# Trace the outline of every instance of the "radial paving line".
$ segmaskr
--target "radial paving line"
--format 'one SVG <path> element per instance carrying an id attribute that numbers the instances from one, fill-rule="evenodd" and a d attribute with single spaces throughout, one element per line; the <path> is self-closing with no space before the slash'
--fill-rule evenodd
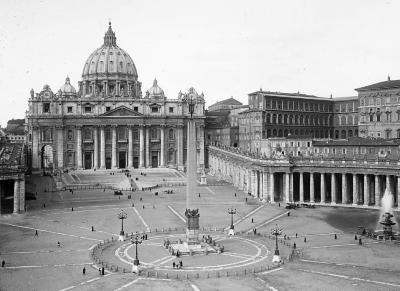
<path id="1" fill-rule="evenodd" d="M 101 241 L 103 240 L 81 236 L 69 234 L 57 232 L 41 229 L 24 226 L 17 225 L 8 223 L 0 223 L 0 224 L 5 225 L 21 228 L 27 229 L 36 230 L 49 233 L 66 236 L 74 237 L 87 240 L 97 241 Z"/>
<path id="2" fill-rule="evenodd" d="M 279 290 L 275 288 L 269 285 L 268 285 L 266 281 L 258 277 L 255 279 L 258 280 L 264 284 L 266 285 L 266 287 L 272 291 L 277 291 Z"/>
<path id="3" fill-rule="evenodd" d="M 69 286 L 69 287 L 58 290 L 59 291 L 65 291 L 73 289 L 79 286 L 81 286 L 98 280 L 102 278 L 107 277 L 112 274 L 107 274 L 105 275 L 100 277 L 96 277 L 92 279 L 85 281 L 82 282 L 76 285 Z"/>
<path id="4" fill-rule="evenodd" d="M 200 289 L 195 285 L 191 283 L 190 286 L 191 284 L 191 286 L 194 291 L 200 291 Z"/>
<path id="5" fill-rule="evenodd" d="M 235 226 L 241 222 L 246 219 L 250 216 L 257 212 L 266 205 L 260 205 L 260 206 L 250 212 L 243 217 L 240 218 L 232 224 Z M 231 227 L 229 226 L 224 229 L 225 230 L 227 230 Z"/>
<path id="6" fill-rule="evenodd" d="M 264 274 L 263 275 L 278 271 L 282 270 L 283 268 L 284 267 L 280 267 L 280 268 L 269 270 L 262 273 L 260 274 Z"/>
<path id="7" fill-rule="evenodd" d="M 350 243 L 348 244 L 342 244 L 330 245 L 320 246 L 310 247 L 310 249 L 314 249 L 329 248 L 339 247 L 352 246 L 359 246 L 359 244 L 357 243 Z M 375 242 L 363 243 L 364 245 L 375 244 L 381 243 L 383 242 L 377 241 Z"/>
<path id="8" fill-rule="evenodd" d="M 12 266 L 4 267 L 4 269 L 17 269 L 34 268 L 41 268 L 56 267 L 60 267 L 77 266 L 82 266 L 91 265 L 92 263 L 93 262 L 88 262 L 86 263 L 68 264 L 58 264 L 50 265 L 52 264 L 44 265 L 34 265 L 16 266 Z"/>
<path id="9" fill-rule="evenodd" d="M 141 221 L 146 228 L 146 231 L 149 232 L 150 232 L 150 229 L 148 225 L 138 211 L 134 206 L 133 209 L 134 211 Z"/>
<path id="10" fill-rule="evenodd" d="M 66 249 L 68 250 L 48 250 L 30 251 L 21 251 L 5 252 L 1 252 L 2 255 L 15 254 L 31 254 L 48 253 L 54 253 L 71 252 L 87 252 L 87 249 L 82 249 L 72 250 Z M 96 246 L 97 244 L 93 245 Z"/>
<path id="11" fill-rule="evenodd" d="M 213 191 L 207 186 L 208 187 L 204 187 L 213 195 L 215 195 L 217 194 Z M 198 182 L 200 183 L 199 180 Z"/>
<path id="12" fill-rule="evenodd" d="M 186 223 L 186 219 L 173 208 L 172 206 L 168 205 L 168 208 L 181 220 L 185 223 Z"/>
<path id="13" fill-rule="evenodd" d="M 290 212 L 291 211 L 287 211 L 285 212 L 280 214 L 271 219 L 268 220 L 260 224 L 255 226 L 255 228 L 259 228 L 272 222 L 282 217 L 283 216 L 288 215 L 286 214 Z M 253 231 L 253 229 L 249 230 L 246 232 L 249 233 Z"/>
<path id="14" fill-rule="evenodd" d="M 348 275 L 343 275 L 339 274 L 322 272 L 310 270 L 301 269 L 297 269 L 304 272 L 316 274 L 333 277 L 340 278 L 352 281 L 359 281 L 376 284 L 381 285 L 391 286 L 396 287 L 400 287 L 400 284 L 398 284 L 386 282 L 372 280 L 360 278 L 347 276 Z"/>
<path id="15" fill-rule="evenodd" d="M 142 278 L 140 277 L 116 289 L 113 290 L 115 291 L 119 291 L 134 284 L 140 280 L 144 280 L 159 281 L 171 281 L 171 279 L 155 278 Z"/>

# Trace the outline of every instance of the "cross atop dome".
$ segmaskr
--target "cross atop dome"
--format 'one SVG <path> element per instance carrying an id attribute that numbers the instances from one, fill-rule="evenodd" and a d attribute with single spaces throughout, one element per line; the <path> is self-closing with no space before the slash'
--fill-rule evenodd
<path id="1" fill-rule="evenodd" d="M 115 34 L 112 29 L 111 26 L 111 21 L 109 21 L 109 26 L 108 30 L 105 34 L 104 39 L 104 46 L 116 46 L 116 39 Z"/>

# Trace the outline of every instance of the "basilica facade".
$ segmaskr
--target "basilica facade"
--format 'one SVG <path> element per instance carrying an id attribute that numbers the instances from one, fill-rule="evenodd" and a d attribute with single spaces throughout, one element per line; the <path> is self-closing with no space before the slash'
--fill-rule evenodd
<path id="1" fill-rule="evenodd" d="M 102 46 L 91 53 L 84 65 L 82 76 L 77 91 L 68 77 L 56 93 L 46 84 L 38 94 L 31 90 L 26 118 L 29 151 L 31 156 L 32 170 L 99 169 L 162 167 L 174 167 L 183 169 L 186 161 L 186 152 L 187 122 L 190 117 L 189 106 L 194 106 L 193 118 L 196 124 L 196 140 L 198 169 L 204 167 L 204 122 L 205 116 L 204 107 L 205 103 L 203 94 L 198 94 L 193 87 L 184 93 L 180 92 L 175 99 L 167 98 L 155 79 L 143 97 L 135 64 L 127 52 L 117 46 L 115 34 L 110 23 Z"/>

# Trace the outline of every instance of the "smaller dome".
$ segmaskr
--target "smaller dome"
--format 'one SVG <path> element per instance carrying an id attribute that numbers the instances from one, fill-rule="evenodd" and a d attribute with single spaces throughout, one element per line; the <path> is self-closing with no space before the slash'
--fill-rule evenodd
<path id="1" fill-rule="evenodd" d="M 66 80 L 64 85 L 62 86 L 61 87 L 59 91 L 61 91 L 62 94 L 76 94 L 76 90 L 70 83 L 70 78 L 67 76 Z"/>
<path id="2" fill-rule="evenodd" d="M 153 86 L 149 89 L 147 90 L 146 95 L 147 97 L 154 98 L 164 98 L 164 93 L 163 89 L 158 86 L 157 81 L 158 80 L 154 79 Z"/>

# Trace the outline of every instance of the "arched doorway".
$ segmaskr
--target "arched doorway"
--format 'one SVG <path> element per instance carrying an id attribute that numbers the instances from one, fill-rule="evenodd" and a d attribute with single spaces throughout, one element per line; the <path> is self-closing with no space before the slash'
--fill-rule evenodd
<path id="1" fill-rule="evenodd" d="M 46 145 L 42 147 L 41 152 L 41 168 L 46 172 L 50 172 L 52 171 L 54 167 L 53 156 L 53 147 L 50 145 Z"/>

